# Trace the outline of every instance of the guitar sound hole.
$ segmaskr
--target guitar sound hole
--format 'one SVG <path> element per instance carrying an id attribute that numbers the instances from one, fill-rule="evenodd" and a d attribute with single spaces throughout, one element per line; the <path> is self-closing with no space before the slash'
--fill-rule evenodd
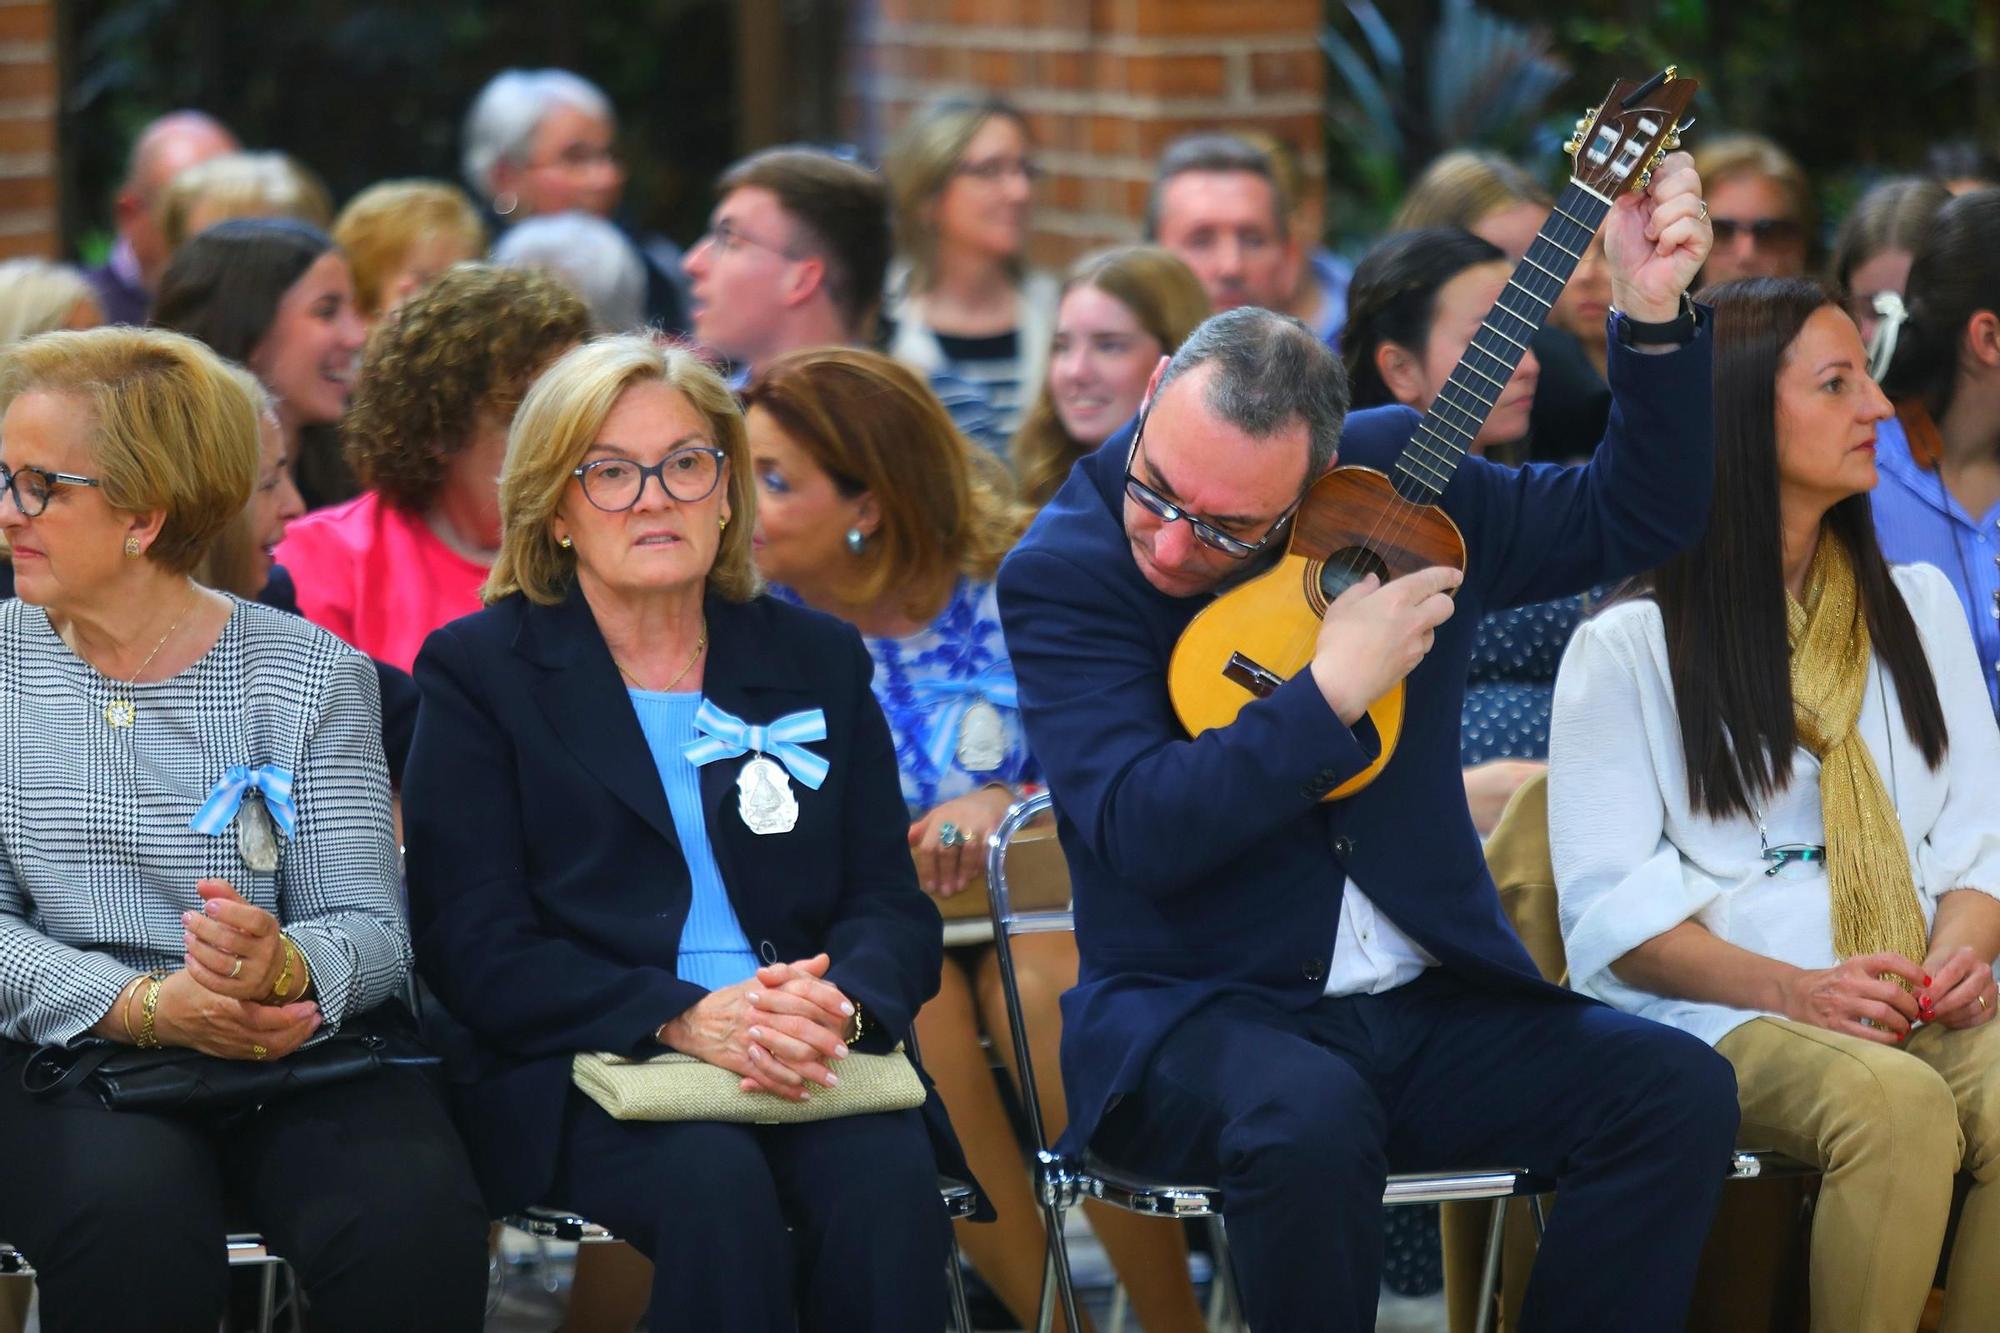
<path id="1" fill-rule="evenodd" d="M 1320 590 L 1329 603 L 1337 598 L 1368 574 L 1373 573 L 1384 583 L 1390 578 L 1386 562 L 1374 551 L 1366 547 L 1352 546 L 1334 552 L 1326 558 L 1319 575 Z"/>

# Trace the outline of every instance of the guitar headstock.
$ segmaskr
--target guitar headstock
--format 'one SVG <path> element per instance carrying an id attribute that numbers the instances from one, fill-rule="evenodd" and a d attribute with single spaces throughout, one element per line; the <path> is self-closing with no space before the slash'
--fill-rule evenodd
<path id="1" fill-rule="evenodd" d="M 1673 66 L 1645 81 L 1619 80 L 1601 104 L 1580 118 L 1565 150 L 1573 159 L 1572 180 L 1609 200 L 1622 191 L 1644 189 L 1649 183 L 1652 170 L 1662 156 L 1678 148 L 1682 117 L 1699 86 L 1695 80 L 1678 77 Z"/>

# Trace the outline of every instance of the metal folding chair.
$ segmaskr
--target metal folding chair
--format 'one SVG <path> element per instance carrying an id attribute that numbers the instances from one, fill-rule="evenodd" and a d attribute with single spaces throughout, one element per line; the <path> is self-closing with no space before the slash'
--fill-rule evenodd
<path id="1" fill-rule="evenodd" d="M 502 1219 L 503 1225 L 531 1236 L 541 1243 L 551 1240 L 582 1244 L 615 1242 L 618 1238 L 608 1229 L 571 1210 L 536 1205 Z M 954 1329 L 959 1333 L 973 1333 L 955 1235 L 949 1235 L 946 1274 Z M 981 1203 L 977 1191 L 969 1184 L 941 1175 L 938 1180 L 941 1201 L 949 1222 L 972 1216 Z"/>
<path id="2" fill-rule="evenodd" d="M 1070 909 L 1014 910 L 1005 874 L 1008 846 L 1023 827 L 1052 808 L 1051 796 L 1042 792 L 1015 804 L 988 840 L 987 881 L 994 936 L 1013 1041 L 1019 1092 L 1036 1150 L 1036 1192 L 1043 1211 L 1049 1249 L 1038 1321 L 1040 1333 L 1053 1327 L 1053 1297 L 1059 1300 L 1069 1329 L 1080 1327 L 1063 1226 L 1065 1212 L 1087 1196 L 1147 1216 L 1210 1219 L 1215 1269 L 1209 1314 L 1211 1327 L 1229 1321 L 1240 1326 L 1240 1310 L 1223 1219 L 1223 1200 L 1218 1187 L 1151 1180 L 1111 1166 L 1088 1154 L 1074 1161 L 1049 1150 L 1011 952 L 1013 935 L 1074 930 Z M 1552 1185 L 1520 1169 L 1461 1171 L 1390 1176 L 1383 1200 L 1389 1206 L 1542 1194 Z M 1498 1278 L 1505 1213 L 1496 1207 L 1484 1254 L 1482 1314 L 1477 1333 L 1488 1333 L 1492 1291 Z"/>

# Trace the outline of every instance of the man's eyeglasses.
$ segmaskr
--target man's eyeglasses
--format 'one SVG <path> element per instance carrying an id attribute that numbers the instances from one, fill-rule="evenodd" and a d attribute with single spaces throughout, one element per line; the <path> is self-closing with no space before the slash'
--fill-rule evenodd
<path id="1" fill-rule="evenodd" d="M 1802 235 L 1801 223 L 1791 218 L 1732 219 L 1712 216 L 1710 220 L 1716 246 L 1731 245 L 1739 233 L 1749 234 L 1754 248 L 1794 244 Z"/>
<path id="2" fill-rule="evenodd" d="M 658 463 L 647 467 L 627 459 L 607 458 L 586 463 L 573 470 L 591 504 L 605 512 L 623 512 L 632 509 L 640 500 L 647 477 L 657 478 L 666 495 L 677 502 L 691 504 L 706 499 L 719 483 L 725 454 L 721 449 L 709 447 L 688 447 L 673 451 Z"/>
<path id="3" fill-rule="evenodd" d="M 711 226 L 698 243 L 707 242 L 721 253 L 734 253 L 746 245 L 768 251 L 788 260 L 797 258 L 788 248 L 759 239 L 748 234 L 726 219 Z"/>
<path id="4" fill-rule="evenodd" d="M 539 167 L 552 167 L 567 171 L 579 171 L 602 165 L 618 166 L 621 160 L 615 147 L 586 144 L 571 144 L 562 149 L 554 158 L 533 165 Z"/>
<path id="5" fill-rule="evenodd" d="M 1134 440 L 1125 475 L 1126 488 L 1129 495 L 1142 506 L 1166 522 L 1186 520 L 1197 539 L 1207 546 L 1236 559 L 1245 559 L 1265 548 L 1284 527 L 1303 501 L 1303 494 L 1273 520 L 1271 526 L 1262 538 L 1254 542 L 1247 542 L 1220 530 L 1159 493 L 1135 475 L 1131 467 L 1142 454 L 1146 417 L 1142 416 L 1135 431 Z"/>
<path id="6" fill-rule="evenodd" d="M 57 486 L 101 487 L 99 479 L 33 467 L 10 469 L 0 463 L 0 487 L 11 493 L 15 505 L 23 516 L 32 519 L 43 514 Z"/>

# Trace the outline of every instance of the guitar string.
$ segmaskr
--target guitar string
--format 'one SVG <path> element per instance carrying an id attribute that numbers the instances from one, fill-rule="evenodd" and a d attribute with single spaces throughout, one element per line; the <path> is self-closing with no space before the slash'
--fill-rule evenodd
<path id="1" fill-rule="evenodd" d="M 1446 419 L 1435 411 L 1439 398 L 1454 411 L 1471 418 L 1473 414 L 1444 395 L 1458 379 L 1475 348 L 1505 365 L 1502 355 L 1479 344 L 1480 335 L 1489 331 L 1482 320 L 1482 329 L 1475 331 L 1453 372 L 1415 428 L 1388 480 L 1392 497 L 1380 513 L 1363 543 L 1352 548 L 1341 566 L 1356 580 L 1365 575 L 1369 556 L 1379 544 L 1400 543 L 1417 524 L 1423 511 L 1435 507 L 1435 502 L 1410 501 L 1396 484 L 1395 471 L 1403 468 L 1410 448 L 1419 448 L 1437 460 L 1423 465 L 1443 472 L 1446 484 L 1433 487 L 1439 502 L 1451 476 L 1476 441 L 1477 431 L 1467 432 L 1463 426 L 1449 427 L 1457 434 L 1468 436 L 1455 461 L 1438 454 L 1429 446 L 1416 443 L 1419 432 L 1438 438 L 1434 432 L 1425 429 L 1425 421 L 1435 415 L 1440 424 L 1447 424 Z M 1562 207 L 1566 201 L 1575 206 L 1582 202 L 1568 199 L 1571 192 L 1585 193 L 1573 183 L 1554 203 L 1549 216 L 1507 282 L 1544 306 L 1543 318 L 1535 322 L 1503 303 L 1506 299 L 1505 288 L 1492 309 L 1502 311 L 1530 328 L 1529 340 L 1545 324 L 1574 271 L 1576 259 L 1570 258 L 1568 274 L 1560 279 L 1539 264 L 1529 264 L 1536 244 L 1545 243 L 1567 257 L 1572 253 L 1555 239 L 1565 225 L 1584 235 L 1568 237 L 1581 253 L 1596 233 L 1595 229 L 1585 232 L 1584 225 Z M 1304 655 L 1308 658 L 1318 635 L 1321 617 L 1302 623 L 1290 647 L 1287 660 Z M 1494 403 L 1486 404 L 1486 414 L 1477 418 L 1481 428 L 1497 402 L 1497 394 Z M 1468 385 L 1460 385 L 1463 391 L 1473 393 L 1478 402 L 1484 398 Z M 1509 380 L 1520 363 L 1518 357 L 1509 368 Z M 1607 207 L 1596 219 L 1599 229 L 1608 211 Z M 1412 470 L 1411 478 L 1414 484 L 1425 484 Z M 1553 291 L 1537 290 L 1545 282 L 1552 285 Z M 1580 210 L 1588 214 L 1590 205 L 1584 204 Z M 1318 590 L 1323 598 L 1326 594 L 1322 585 Z M 1561 261 L 1548 256 L 1561 268 Z"/>
<path id="2" fill-rule="evenodd" d="M 1455 460 L 1440 454 L 1429 444 L 1418 444 L 1419 432 L 1437 443 L 1445 442 L 1433 431 L 1424 424 L 1434 416 L 1440 425 L 1448 425 L 1447 419 L 1435 409 L 1440 398 L 1450 409 L 1471 418 L 1462 405 L 1444 396 L 1459 378 L 1459 372 L 1469 368 L 1470 357 L 1475 349 L 1509 368 L 1508 380 L 1519 367 L 1519 357 L 1509 364 L 1504 355 L 1480 344 L 1480 334 L 1491 332 L 1516 348 L 1524 358 L 1528 350 L 1482 320 L 1453 372 L 1414 429 L 1387 480 L 1392 496 L 1361 545 L 1352 548 L 1343 565 L 1349 574 L 1358 578 L 1364 576 L 1367 557 L 1386 534 L 1400 542 L 1423 510 L 1436 507 L 1458 466 L 1476 441 L 1477 431 L 1468 434 L 1463 427 L 1451 427 L 1454 434 L 1468 435 Z M 1528 341 L 1545 325 L 1589 244 L 1593 241 L 1613 205 L 1574 177 L 1552 206 L 1550 214 L 1507 282 L 1543 305 L 1541 320 L 1531 320 L 1497 300 L 1492 310 L 1502 311 L 1529 328 Z M 1540 264 L 1529 262 L 1537 243 L 1546 243 L 1569 260 L 1565 275 L 1560 277 Z M 1443 473 L 1444 485 L 1428 482 L 1408 465 L 1408 450 L 1421 448 L 1425 456 L 1422 466 Z M 1410 500 L 1395 483 L 1399 472 L 1405 472 L 1413 487 L 1432 490 L 1437 500 L 1425 502 Z M 1293 645 L 1293 656 L 1309 651 L 1319 631 L 1320 616 L 1302 625 L 1302 640 Z M 1595 224 L 1587 229 L 1578 217 L 1563 208 L 1565 201 L 1587 216 L 1598 206 Z M 1567 237 L 1576 248 L 1572 250 L 1556 239 L 1565 223 L 1578 233 Z M 1486 414 L 1478 418 L 1481 430 L 1498 400 L 1497 395 L 1493 403 L 1486 404 Z M 1467 382 L 1457 386 L 1483 402 L 1483 396 Z M 1547 293 L 1536 289 L 1542 279 L 1553 285 Z M 1582 195 L 1582 199 L 1570 200 L 1571 193 Z M 1315 589 L 1324 597 L 1324 585 Z M 1550 256 L 1560 269 L 1564 264 Z"/>
<path id="3" fill-rule="evenodd" d="M 1451 410 L 1470 419 L 1476 419 L 1460 404 L 1445 395 L 1453 386 L 1474 395 L 1476 401 L 1485 401 L 1479 391 L 1460 381 L 1460 372 L 1467 368 L 1471 354 L 1475 349 L 1503 364 L 1505 360 L 1500 354 L 1479 343 L 1480 334 L 1488 331 L 1483 327 L 1473 335 L 1452 374 L 1434 397 L 1432 406 L 1418 423 L 1398 460 L 1398 469 L 1406 467 L 1409 449 L 1421 449 L 1428 457 L 1422 465 L 1442 473 L 1445 485 L 1433 486 L 1439 499 L 1462 458 L 1476 441 L 1477 431 L 1467 432 L 1465 427 L 1450 424 L 1437 410 L 1436 403 L 1441 400 Z M 1560 207 L 1565 199 L 1559 198 L 1544 224 L 1509 278 L 1508 283 L 1545 306 L 1543 321 L 1532 322 L 1518 312 L 1503 305 L 1506 290 L 1493 307 L 1538 330 L 1566 286 L 1569 277 L 1558 279 L 1554 273 L 1532 262 L 1536 243 L 1546 243 L 1565 256 L 1571 253 L 1554 238 L 1565 224 L 1583 232 L 1583 225 Z M 1380 514 L 1366 539 L 1342 565 L 1347 571 L 1358 578 L 1364 574 L 1367 554 L 1380 541 L 1400 542 L 1415 525 L 1423 510 L 1434 507 L 1434 502 L 1412 501 L 1403 495 L 1391 476 L 1389 483 L 1393 498 Z M 1469 435 L 1456 460 L 1448 459 L 1429 446 L 1417 443 L 1418 433 L 1438 438 L 1434 432 L 1425 429 L 1425 421 L 1433 415 L 1456 434 Z M 1476 418 L 1481 428 L 1497 402 L 1497 394 L 1494 403 L 1485 404 L 1487 413 Z M 1412 470 L 1411 480 L 1417 485 L 1431 485 Z M 1553 284 L 1553 292 L 1537 290 L 1541 283 Z M 1520 362 L 1517 357 L 1509 369 L 1509 380 Z M 1582 239 L 1585 246 L 1595 233 L 1591 232 Z M 1572 259 L 1570 269 L 1572 277 L 1575 263 Z M 1572 191 L 1566 188 L 1565 197 Z"/>

